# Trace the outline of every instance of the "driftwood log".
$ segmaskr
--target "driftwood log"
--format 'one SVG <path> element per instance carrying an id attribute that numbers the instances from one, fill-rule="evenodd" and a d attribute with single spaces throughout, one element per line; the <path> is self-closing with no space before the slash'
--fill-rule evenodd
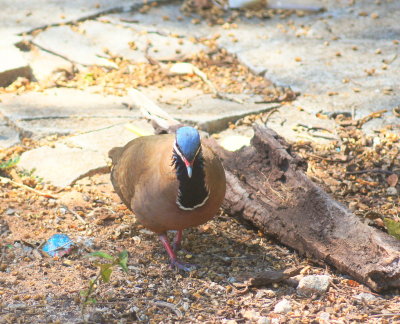
<path id="1" fill-rule="evenodd" d="M 400 287 L 400 241 L 389 235 L 365 224 L 345 207 L 333 199 L 305 175 L 306 163 L 290 151 L 290 147 L 283 138 L 270 129 L 257 125 L 251 146 L 232 153 L 225 150 L 212 141 L 208 142 L 223 161 L 227 178 L 227 191 L 223 207 L 229 215 L 238 215 L 249 221 L 264 232 L 274 237 L 282 243 L 311 258 L 320 260 L 364 283 L 376 291 Z"/>
<path id="2" fill-rule="evenodd" d="M 336 201 L 315 184 L 305 175 L 306 163 L 290 151 L 290 147 L 286 141 L 272 130 L 257 124 L 254 128 L 255 133 L 250 146 L 235 152 L 227 152 L 212 139 L 205 139 L 222 160 L 226 172 L 227 190 L 223 207 L 229 215 L 241 217 L 250 222 L 285 245 L 296 250 L 301 254 L 330 265 L 360 281 L 376 291 L 381 291 L 391 288 L 400 288 L 400 241 L 389 235 L 365 224 L 345 207 Z M 131 93 L 132 101 L 136 103 L 145 115 L 152 120 L 156 133 L 167 132 L 174 132 L 179 125 L 178 121 L 173 119 L 154 103 L 146 104 L 142 94 L 137 91 Z"/>

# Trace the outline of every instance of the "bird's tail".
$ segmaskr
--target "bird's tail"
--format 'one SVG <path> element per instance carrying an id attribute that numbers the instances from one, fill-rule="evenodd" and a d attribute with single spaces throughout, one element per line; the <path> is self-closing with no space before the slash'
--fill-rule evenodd
<path id="1" fill-rule="evenodd" d="M 117 164 L 123 151 L 123 147 L 115 147 L 111 149 L 108 154 L 109 158 L 111 158 L 112 162 L 113 165 Z"/>

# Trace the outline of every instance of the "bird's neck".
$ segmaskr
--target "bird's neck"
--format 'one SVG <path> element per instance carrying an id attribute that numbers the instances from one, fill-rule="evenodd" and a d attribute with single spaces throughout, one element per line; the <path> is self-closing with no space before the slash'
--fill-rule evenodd
<path id="1" fill-rule="evenodd" d="M 209 191 L 207 187 L 205 177 L 204 162 L 201 150 L 197 155 L 193 165 L 192 177 L 188 178 L 187 170 L 185 165 L 178 153 L 174 150 L 172 158 L 172 165 L 174 166 L 179 186 L 178 191 L 177 200 L 176 202 L 179 208 L 183 210 L 193 210 L 204 205 L 204 204 L 208 199 L 209 195 Z"/>

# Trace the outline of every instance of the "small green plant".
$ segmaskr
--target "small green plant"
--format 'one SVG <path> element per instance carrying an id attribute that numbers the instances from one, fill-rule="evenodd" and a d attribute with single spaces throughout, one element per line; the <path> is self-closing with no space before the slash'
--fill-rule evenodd
<path id="1" fill-rule="evenodd" d="M 386 227 L 389 234 L 400 240 L 400 222 L 398 222 L 395 220 L 389 218 L 385 218 L 384 221 L 384 223 Z"/>
<path id="2" fill-rule="evenodd" d="M 20 156 L 16 156 L 16 157 L 8 159 L 7 161 L 0 163 L 0 170 L 5 170 L 14 167 L 19 161 L 20 160 Z"/>
<path id="3" fill-rule="evenodd" d="M 85 307 L 89 304 L 93 304 L 97 302 L 95 298 L 94 299 L 95 292 L 100 283 L 109 283 L 114 267 L 119 266 L 126 274 L 128 271 L 127 263 L 128 259 L 128 253 L 125 249 L 116 256 L 113 256 L 102 251 L 97 251 L 92 253 L 87 256 L 90 257 L 95 257 L 109 261 L 110 262 L 104 263 L 95 263 L 95 265 L 99 267 L 99 272 L 97 276 L 89 281 L 89 284 L 87 289 L 80 291 L 81 300 L 82 304 L 82 318 L 85 311 Z"/>

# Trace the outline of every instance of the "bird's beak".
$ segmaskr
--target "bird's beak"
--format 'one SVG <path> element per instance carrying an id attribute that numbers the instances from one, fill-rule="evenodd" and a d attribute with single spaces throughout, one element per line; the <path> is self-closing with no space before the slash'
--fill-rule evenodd
<path id="1" fill-rule="evenodd" d="M 192 165 L 188 165 L 186 166 L 187 168 L 188 177 L 191 178 L 192 174 Z"/>
<path id="2" fill-rule="evenodd" d="M 193 169 L 193 162 L 194 161 L 190 162 L 185 159 L 184 158 L 184 162 L 187 169 L 187 173 L 189 178 L 191 178 Z"/>

